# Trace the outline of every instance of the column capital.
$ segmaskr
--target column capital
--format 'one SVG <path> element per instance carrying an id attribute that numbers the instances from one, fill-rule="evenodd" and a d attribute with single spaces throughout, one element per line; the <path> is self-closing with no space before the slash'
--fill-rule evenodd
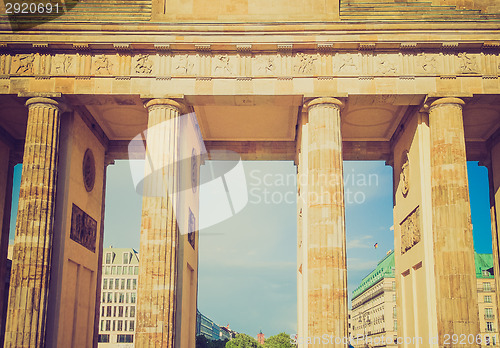
<path id="1" fill-rule="evenodd" d="M 332 105 L 337 108 L 341 109 L 344 105 L 344 103 L 338 99 L 331 97 L 319 97 L 309 101 L 304 104 L 305 109 L 308 110 L 312 107 L 318 105 Z"/>
<path id="2" fill-rule="evenodd" d="M 155 98 L 157 99 L 152 99 L 148 101 L 144 104 L 144 107 L 149 111 L 154 107 L 158 107 L 162 106 L 168 108 L 173 108 L 177 110 L 181 114 L 185 114 L 190 112 L 189 107 L 185 104 L 181 102 L 172 99 L 164 98 Z"/>
<path id="3" fill-rule="evenodd" d="M 431 97 L 427 99 L 426 100 L 423 105 L 419 111 L 425 113 L 429 113 L 432 108 L 439 107 L 445 105 L 456 105 L 460 107 L 461 108 L 464 104 L 465 106 L 465 102 L 463 99 L 456 97 Z"/>
<path id="4" fill-rule="evenodd" d="M 465 103 L 462 99 L 455 97 L 443 97 L 445 98 L 440 98 L 434 101 L 430 104 L 430 108 L 432 108 L 436 106 L 447 104 L 454 104 L 462 106 L 466 104 Z"/>
<path id="5" fill-rule="evenodd" d="M 55 108 L 60 111 L 63 109 L 62 105 L 63 104 L 53 99 L 44 97 L 34 97 L 29 99 L 28 99 L 25 104 L 28 108 L 39 107 L 50 107 Z"/>

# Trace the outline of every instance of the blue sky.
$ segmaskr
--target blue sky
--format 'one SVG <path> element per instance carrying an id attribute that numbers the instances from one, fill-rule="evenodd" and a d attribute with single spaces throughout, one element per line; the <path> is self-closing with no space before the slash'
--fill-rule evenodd
<path id="1" fill-rule="evenodd" d="M 294 177 L 296 170 L 292 162 L 243 162 L 249 193 L 249 203 L 242 211 L 226 221 L 200 231 L 200 257 L 198 307 L 200 311 L 222 326 L 229 324 L 232 329 L 255 336 L 261 330 L 268 336 L 283 332 L 296 333 L 296 203 L 291 199 L 296 191 Z M 351 197 L 346 203 L 346 217 L 349 294 L 385 255 L 388 250 L 393 249 L 392 214 L 392 169 L 381 162 L 346 162 L 344 167 L 346 198 Z M 135 191 L 127 161 L 119 161 L 108 167 L 105 219 L 105 246 L 139 248 L 141 197 Z M 487 172 L 486 168 L 478 166 L 476 162 L 469 162 L 468 166 L 475 249 L 479 252 L 491 252 L 491 232 Z M 13 202 L 13 217 L 11 221 L 11 241 L 13 237 L 19 190 L 21 164 L 15 167 Z M 201 202 L 202 216 L 217 208 L 201 189 Z M 372 246 L 376 243 L 380 244 L 377 250 Z M 202 168 L 202 177 L 207 170 Z"/>

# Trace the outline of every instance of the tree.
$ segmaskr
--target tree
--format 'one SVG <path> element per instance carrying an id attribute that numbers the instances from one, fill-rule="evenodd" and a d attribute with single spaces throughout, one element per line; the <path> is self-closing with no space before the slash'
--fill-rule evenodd
<path id="1" fill-rule="evenodd" d="M 290 335 L 289 335 L 284 332 L 281 333 L 277 335 L 273 336 L 272 336 L 265 340 L 264 348 L 293 348 L 297 347 L 291 342 L 294 342 L 290 339 Z"/>
<path id="2" fill-rule="evenodd" d="M 237 334 L 236 337 L 231 340 L 227 342 L 225 348 L 262 348 L 262 346 L 253 338 L 245 334 Z"/>

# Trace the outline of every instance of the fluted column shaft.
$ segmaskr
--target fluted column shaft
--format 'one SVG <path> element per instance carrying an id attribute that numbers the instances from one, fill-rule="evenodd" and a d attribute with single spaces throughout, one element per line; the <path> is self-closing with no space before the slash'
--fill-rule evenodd
<path id="1" fill-rule="evenodd" d="M 474 252 L 468 182 L 464 131 L 462 111 L 463 101 L 457 98 L 443 98 L 433 102 L 429 110 L 429 119 L 431 138 L 431 195 L 433 210 L 432 220 L 435 266 L 436 292 L 438 322 L 439 346 L 444 348 L 443 339 L 445 334 L 451 335 L 455 334 L 476 335 L 480 333 L 478 313 L 476 274 L 474 264 Z"/>
<path id="2" fill-rule="evenodd" d="M 56 101 L 46 98 L 31 98 L 26 103 L 29 109 L 22 172 L 11 278 L 5 340 L 5 347 L 43 347 L 45 342 L 45 330 L 51 250 L 53 230 L 60 124 L 60 110 L 59 105 Z"/>
<path id="3" fill-rule="evenodd" d="M 178 118 L 182 106 L 173 100 L 167 99 L 153 99 L 146 104 L 149 113 L 147 137 L 145 174 L 140 245 L 141 262 L 139 272 L 136 339 L 136 348 L 155 347 L 173 348 L 175 340 L 175 315 L 178 241 L 178 227 L 176 219 L 174 205 L 177 201 L 178 169 L 177 161 L 179 150 L 178 144 L 179 134 Z"/>
<path id="4" fill-rule="evenodd" d="M 306 205 L 308 217 L 307 235 L 308 283 L 308 337 L 320 337 L 325 334 L 339 338 L 348 337 L 347 288 L 344 193 L 343 184 L 343 167 L 340 110 L 342 104 L 339 100 L 332 98 L 318 98 L 308 103 L 308 126 L 307 201 Z M 330 341 L 329 344 L 313 344 L 312 346 L 344 347 L 346 344 L 336 344 Z"/>

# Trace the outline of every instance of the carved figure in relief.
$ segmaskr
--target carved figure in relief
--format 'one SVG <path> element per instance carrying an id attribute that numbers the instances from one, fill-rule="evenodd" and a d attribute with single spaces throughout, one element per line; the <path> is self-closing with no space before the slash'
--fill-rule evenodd
<path id="1" fill-rule="evenodd" d="M 183 55 L 179 55 L 178 58 L 178 62 L 175 68 L 175 70 L 183 73 L 184 74 L 189 74 L 194 64 L 190 63 L 189 60 L 189 55 L 187 54 Z"/>
<path id="2" fill-rule="evenodd" d="M 381 75 L 391 74 L 395 74 L 397 71 L 395 64 L 391 61 L 382 57 L 379 57 L 378 62 L 378 70 L 377 68 L 378 73 L 383 74 Z"/>
<path id="3" fill-rule="evenodd" d="M 403 155 L 402 168 L 401 166 L 400 180 L 402 192 L 403 196 L 406 197 L 409 191 L 409 185 L 410 187 L 409 178 L 409 158 L 408 153 L 406 150 Z"/>
<path id="4" fill-rule="evenodd" d="M 460 64 L 459 68 L 461 73 L 466 73 L 464 74 L 471 73 L 477 73 L 478 71 L 478 66 L 477 62 L 476 57 L 470 56 L 467 53 L 463 52 L 464 53 L 459 53 L 458 56 L 460 60 Z"/>
<path id="5" fill-rule="evenodd" d="M 401 227 L 401 253 L 404 254 L 421 240 L 421 234 L 419 222 L 419 206 L 414 211 L 407 216 L 400 225 Z"/>
<path id="6" fill-rule="evenodd" d="M 149 60 L 150 56 L 146 54 L 139 54 L 137 58 L 137 62 L 135 66 L 135 69 L 136 73 L 145 74 L 151 74 L 152 72 L 153 62 Z"/>
<path id="7" fill-rule="evenodd" d="M 112 66 L 112 65 L 109 61 L 109 59 L 104 55 L 103 55 L 96 57 L 96 59 L 95 70 L 96 74 L 111 74 L 110 70 Z"/>
<path id="8" fill-rule="evenodd" d="M 67 73 L 69 70 L 72 64 L 73 58 L 72 56 L 65 55 L 59 56 L 61 55 L 58 55 L 54 57 L 54 64 L 55 72 L 59 74 Z"/>
<path id="9" fill-rule="evenodd" d="M 225 73 L 232 74 L 230 63 L 230 57 L 226 54 L 224 55 L 219 55 L 216 57 L 215 70 L 216 73 L 221 71 L 221 72 Z"/>
<path id="10" fill-rule="evenodd" d="M 436 58 L 433 56 L 422 53 L 421 52 L 418 56 L 420 57 L 421 61 L 421 66 L 424 72 L 428 72 L 435 73 L 437 69 L 437 65 Z"/>
<path id="11" fill-rule="evenodd" d="M 275 70 L 276 67 L 274 63 L 274 56 L 262 56 L 257 59 L 258 65 L 259 65 L 258 70 L 264 72 L 264 74 L 273 74 Z"/>
<path id="12" fill-rule="evenodd" d="M 298 53 L 297 56 L 299 60 L 299 64 L 295 67 L 299 74 L 300 73 L 305 74 L 309 74 L 314 72 L 314 63 L 317 59 L 318 58 L 312 55 L 302 53 Z"/>
<path id="13" fill-rule="evenodd" d="M 338 72 L 346 71 L 357 70 L 357 66 L 354 62 L 353 56 L 350 54 L 344 56 L 342 56 L 341 61 L 341 62 L 339 65 Z"/>
<path id="14" fill-rule="evenodd" d="M 33 71 L 35 56 L 34 54 L 22 54 L 15 58 L 19 61 L 19 65 L 16 71 L 16 73 L 33 73 Z"/>

